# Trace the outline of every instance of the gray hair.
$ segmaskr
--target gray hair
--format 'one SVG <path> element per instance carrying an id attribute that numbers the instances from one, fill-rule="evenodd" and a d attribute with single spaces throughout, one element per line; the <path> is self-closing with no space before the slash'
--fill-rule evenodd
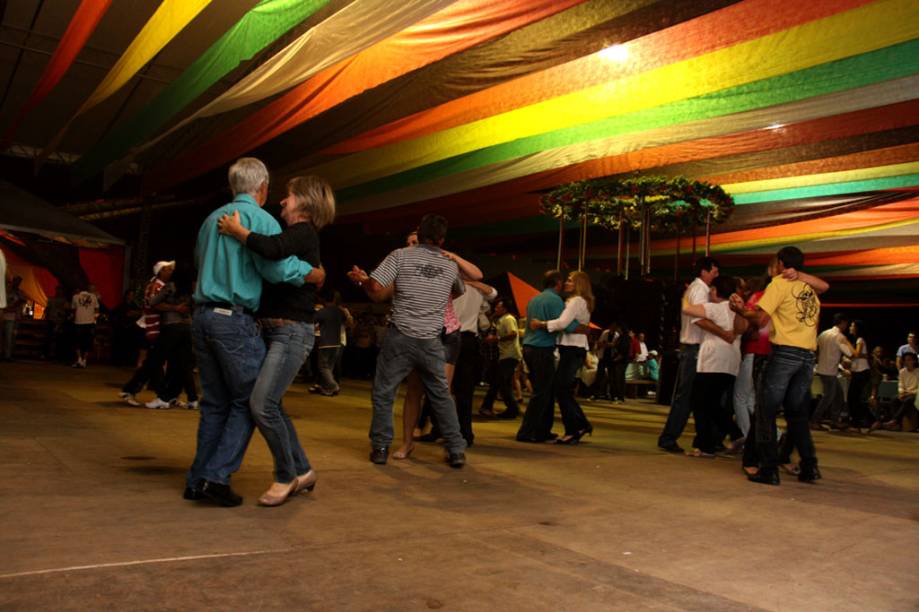
<path id="1" fill-rule="evenodd" d="M 257 194 L 263 183 L 269 182 L 269 173 L 264 163 L 256 158 L 250 157 L 243 157 L 236 161 L 230 168 L 228 174 L 228 178 L 230 187 L 234 196 L 243 193 L 253 195 Z"/>

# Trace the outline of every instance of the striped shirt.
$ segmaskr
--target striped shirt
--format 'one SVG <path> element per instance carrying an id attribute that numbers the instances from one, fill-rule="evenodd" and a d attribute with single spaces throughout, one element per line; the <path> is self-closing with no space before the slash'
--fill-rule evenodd
<path id="1" fill-rule="evenodd" d="M 442 255 L 440 248 L 427 244 L 421 244 L 415 247 L 405 247 L 391 252 L 369 276 L 383 286 L 394 284 L 392 323 L 405 335 L 416 338 L 429 339 L 440 335 L 444 327 L 444 317 L 448 302 L 454 289 L 461 294 L 465 290 L 456 264 Z"/>

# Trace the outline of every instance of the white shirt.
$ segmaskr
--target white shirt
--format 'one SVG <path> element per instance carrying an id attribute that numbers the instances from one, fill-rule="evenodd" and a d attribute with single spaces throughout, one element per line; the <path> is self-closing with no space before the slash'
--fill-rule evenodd
<path id="1" fill-rule="evenodd" d="M 581 296 L 572 296 L 566 302 L 565 307 L 558 319 L 547 322 L 547 331 L 553 333 L 566 328 L 572 321 L 577 320 L 579 324 L 587 325 L 590 321 L 590 313 L 586 302 Z M 571 333 L 563 333 L 557 339 L 557 345 L 566 346 L 574 346 L 589 349 L 589 344 L 588 339 L 586 334 Z"/>
<path id="2" fill-rule="evenodd" d="M 855 347 L 857 351 L 861 348 L 861 351 L 854 354 L 850 368 L 853 373 L 869 370 L 870 367 L 868 359 L 868 348 L 863 338 L 857 338 Z"/>
<path id="3" fill-rule="evenodd" d="M 852 352 L 845 340 L 844 336 L 837 326 L 833 326 L 819 335 L 817 340 L 818 350 L 818 355 L 816 371 L 817 375 L 836 376 L 838 371 L 838 366 L 843 354 L 847 356 L 851 356 Z"/>
<path id="4" fill-rule="evenodd" d="M 704 330 L 695 324 L 700 318 L 681 314 L 681 319 L 680 342 L 684 344 L 702 344 Z M 704 304 L 709 302 L 710 288 L 701 278 L 697 277 L 687 288 L 684 294 L 683 298 L 689 305 Z"/>
<path id="5" fill-rule="evenodd" d="M 497 291 L 493 287 L 489 295 L 485 296 L 477 289 L 473 287 L 467 287 L 465 294 L 453 299 L 453 305 L 455 313 L 461 325 L 460 332 L 472 332 L 478 335 L 480 326 L 479 321 L 480 314 L 488 311 L 488 303 L 492 302 L 498 295 Z"/>
<path id="6" fill-rule="evenodd" d="M 72 306 L 75 312 L 74 323 L 78 325 L 95 324 L 95 315 L 99 308 L 99 304 L 96 295 L 87 291 L 81 291 L 72 297 Z"/>
<path id="7" fill-rule="evenodd" d="M 740 344 L 741 340 L 740 336 L 736 337 L 733 343 L 729 344 L 716 335 L 701 329 L 703 336 L 698 355 L 697 364 L 697 373 L 722 373 L 736 376 L 741 362 Z M 718 303 L 704 303 L 706 318 L 725 330 L 733 330 L 735 313 L 731 310 L 729 300 Z"/>
<path id="8" fill-rule="evenodd" d="M 647 346 L 645 342 L 640 342 L 640 350 L 639 355 L 636 356 L 636 362 L 641 363 L 647 361 L 648 357 L 648 351 Z"/>
<path id="9" fill-rule="evenodd" d="M 905 367 L 899 371 L 898 382 L 898 394 L 915 394 L 919 388 L 919 369 L 915 369 L 911 372 Z"/>

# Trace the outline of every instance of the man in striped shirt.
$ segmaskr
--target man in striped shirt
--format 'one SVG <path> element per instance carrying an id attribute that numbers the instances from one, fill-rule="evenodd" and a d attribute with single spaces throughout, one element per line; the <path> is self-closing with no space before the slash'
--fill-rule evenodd
<path id="1" fill-rule="evenodd" d="M 392 285 L 393 308 L 390 327 L 380 352 L 372 394 L 373 416 L 370 432 L 372 447 L 370 458 L 373 463 L 386 464 L 393 436 L 393 403 L 398 387 L 412 369 L 418 369 L 448 453 L 447 460 L 451 467 L 460 468 L 465 464 L 465 442 L 460 433 L 455 405 L 446 380 L 444 350 L 441 339 L 444 328 L 444 314 L 449 298 L 463 294 L 465 289 L 456 263 L 446 257 L 440 249 L 446 235 L 447 220 L 438 215 L 425 215 L 418 229 L 419 246 L 398 249 L 390 253 L 370 275 L 355 265 L 348 275 L 351 280 L 364 288 L 368 296 L 375 301 L 385 301 L 391 295 L 387 287 Z"/>

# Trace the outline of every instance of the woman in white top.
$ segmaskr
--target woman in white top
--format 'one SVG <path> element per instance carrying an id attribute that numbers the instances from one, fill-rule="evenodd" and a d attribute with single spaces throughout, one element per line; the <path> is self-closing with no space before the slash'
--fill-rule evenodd
<path id="1" fill-rule="evenodd" d="M 592 433 L 593 428 L 574 397 L 577 373 L 584 363 L 589 344 L 587 335 L 582 333 L 562 333 L 557 340 L 560 358 L 555 377 L 555 387 L 556 395 L 565 428 L 565 436 L 556 440 L 557 444 L 577 444 L 584 435 Z M 530 324 L 533 329 L 544 327 L 550 334 L 566 328 L 575 320 L 583 326 L 588 325 L 595 302 L 589 277 L 585 272 L 578 271 L 571 274 L 565 282 L 563 290 L 568 296 L 565 307 L 559 318 L 549 321 L 542 321 L 532 318 Z"/>
<path id="2" fill-rule="evenodd" d="M 857 320 L 850 323 L 849 330 L 849 338 L 855 347 L 851 360 L 850 370 L 851 374 L 847 399 L 850 425 L 860 429 L 864 428 L 877 429 L 881 425 L 871 413 L 868 407 L 867 397 L 869 393 L 871 376 L 869 360 L 869 351 L 866 343 L 861 334 L 863 330 L 862 322 Z"/>
<path id="3" fill-rule="evenodd" d="M 693 443 L 694 450 L 687 454 L 697 457 L 712 457 L 725 435 L 730 432 L 732 439 L 740 439 L 744 436 L 731 418 L 733 411 L 725 411 L 723 398 L 731 389 L 741 363 L 740 336 L 747 326 L 747 321 L 741 317 L 737 317 L 730 307 L 729 297 L 736 291 L 736 280 L 728 276 L 719 276 L 712 281 L 710 302 L 703 304 L 683 304 L 682 313 L 690 316 L 706 318 L 720 327 L 724 333 L 718 335 L 705 331 L 699 350 L 695 378 L 693 382 L 692 403 L 696 429 L 696 436 Z"/>

